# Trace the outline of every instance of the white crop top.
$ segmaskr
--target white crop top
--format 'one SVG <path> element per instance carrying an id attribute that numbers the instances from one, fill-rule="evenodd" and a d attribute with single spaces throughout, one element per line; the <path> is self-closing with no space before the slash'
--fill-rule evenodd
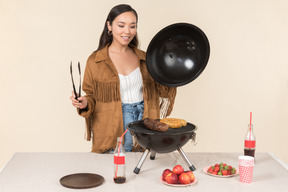
<path id="1" fill-rule="evenodd" d="M 143 99 L 143 87 L 142 76 L 140 70 L 140 68 L 138 67 L 128 75 L 126 76 L 127 75 L 117 74 L 119 75 L 120 83 L 121 102 L 124 103 L 132 103 L 141 102 Z"/>

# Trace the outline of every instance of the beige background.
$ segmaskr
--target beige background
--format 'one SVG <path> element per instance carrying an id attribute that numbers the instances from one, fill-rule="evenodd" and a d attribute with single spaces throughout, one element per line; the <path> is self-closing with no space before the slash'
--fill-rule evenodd
<path id="1" fill-rule="evenodd" d="M 72 88 L 69 72 L 69 63 L 80 61 L 84 70 L 86 60 L 89 54 L 96 49 L 101 31 L 108 13 L 113 6 L 120 3 L 129 3 L 138 11 L 139 17 L 138 32 L 141 44 L 141 49 L 146 50 L 150 41 L 157 32 L 168 25 L 179 22 L 188 22 L 200 27 L 206 34 L 210 41 L 211 53 L 207 67 L 200 77 L 191 83 L 179 88 L 174 110 L 172 116 L 186 119 L 198 126 L 196 147 L 190 142 L 184 147 L 184 151 L 199 152 L 242 152 L 244 139 L 249 121 L 249 112 L 253 111 L 253 122 L 257 139 L 257 152 L 273 152 L 287 163 L 288 129 L 288 54 L 288 0 L 200 0 L 170 0 L 123 1 L 69 0 L 0 0 L 0 101 L 0 168 L 4 166 L 15 152 L 67 152 L 90 151 L 91 143 L 84 140 L 84 119 L 78 116 L 69 99 Z"/>

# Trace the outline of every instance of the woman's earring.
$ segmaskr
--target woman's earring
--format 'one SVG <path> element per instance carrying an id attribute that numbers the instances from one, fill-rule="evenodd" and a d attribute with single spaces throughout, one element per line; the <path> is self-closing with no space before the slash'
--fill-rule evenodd
<path id="1" fill-rule="evenodd" d="M 111 36 L 112 35 L 112 31 L 109 31 L 108 29 L 108 35 Z"/>

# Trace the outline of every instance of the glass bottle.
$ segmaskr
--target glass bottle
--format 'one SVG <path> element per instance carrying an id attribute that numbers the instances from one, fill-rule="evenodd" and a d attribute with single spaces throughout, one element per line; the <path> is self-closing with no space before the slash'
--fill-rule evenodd
<path id="1" fill-rule="evenodd" d="M 251 123 L 251 127 L 249 123 L 247 133 L 245 138 L 244 149 L 244 155 L 255 157 L 256 142 L 256 138 L 254 133 L 253 126 Z"/>
<path id="2" fill-rule="evenodd" d="M 126 181 L 125 171 L 126 165 L 126 152 L 123 146 L 123 139 L 120 137 L 118 137 L 116 147 L 114 151 L 114 182 L 117 183 L 125 183 Z"/>

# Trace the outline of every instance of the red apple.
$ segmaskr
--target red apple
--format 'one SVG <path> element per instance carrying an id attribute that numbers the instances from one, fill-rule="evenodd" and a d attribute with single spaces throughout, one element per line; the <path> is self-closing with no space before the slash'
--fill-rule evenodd
<path id="1" fill-rule="evenodd" d="M 172 172 L 170 172 L 170 173 L 166 175 L 165 180 L 167 183 L 172 184 L 177 184 L 178 182 L 178 175 Z"/>
<path id="2" fill-rule="evenodd" d="M 166 177 L 169 173 L 173 172 L 169 169 L 165 169 L 162 174 L 162 178 L 164 181 Z"/>
<path id="3" fill-rule="evenodd" d="M 184 169 L 181 165 L 177 165 L 173 167 L 173 173 L 174 173 L 178 175 L 179 175 L 184 172 Z"/>
<path id="4" fill-rule="evenodd" d="M 193 182 L 195 178 L 194 173 L 191 171 L 189 170 L 184 172 L 187 173 L 190 177 L 191 182 Z"/>
<path id="5" fill-rule="evenodd" d="M 184 172 L 180 174 L 179 179 L 179 180 L 181 184 L 187 184 L 191 183 L 191 178 L 189 174 Z"/>

